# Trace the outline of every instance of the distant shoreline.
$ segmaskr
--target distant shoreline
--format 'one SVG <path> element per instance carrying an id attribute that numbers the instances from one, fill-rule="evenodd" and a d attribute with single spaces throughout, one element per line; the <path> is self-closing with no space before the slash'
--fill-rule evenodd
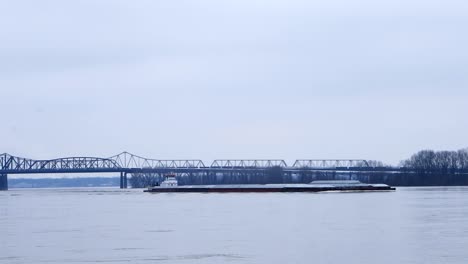
<path id="1" fill-rule="evenodd" d="M 75 188 L 79 187 L 92 188 L 119 187 L 119 177 L 85 177 L 81 178 L 16 178 L 8 180 L 10 189 L 43 188 Z M 371 176 L 372 181 L 368 181 L 369 177 L 363 175 L 357 178 L 363 182 L 376 183 L 383 183 L 398 187 L 445 187 L 468 186 L 468 175 L 460 175 L 457 180 L 447 178 L 447 175 L 438 175 L 431 180 L 427 176 L 422 178 L 415 175 L 409 176 L 413 179 L 408 179 L 408 175 L 403 174 L 399 175 L 381 175 L 383 174 Z M 327 179 L 343 179 L 343 175 L 338 177 L 327 177 Z M 308 182 L 289 181 L 283 183 L 306 183 Z M 453 182 L 446 182 L 444 185 L 437 181 L 450 180 Z M 199 185 L 196 183 L 185 183 L 185 185 Z M 249 184 L 240 182 L 237 184 Z M 407 185 L 403 183 L 407 181 Z"/>
<path id="2" fill-rule="evenodd" d="M 78 187 L 119 187 L 119 177 L 84 177 L 80 178 L 18 178 L 8 179 L 9 188 L 55 188 Z"/>

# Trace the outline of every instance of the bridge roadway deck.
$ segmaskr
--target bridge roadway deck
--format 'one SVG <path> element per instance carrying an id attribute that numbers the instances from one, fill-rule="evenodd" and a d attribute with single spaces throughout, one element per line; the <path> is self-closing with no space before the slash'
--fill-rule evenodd
<path id="1" fill-rule="evenodd" d="M 229 172 L 263 172 L 272 168 L 248 168 L 242 167 L 220 168 L 207 167 L 195 168 L 173 168 L 167 167 L 169 168 L 95 168 L 59 169 L 8 169 L 4 170 L 0 169 L 0 174 L 43 174 L 66 173 L 203 173 L 210 172 L 214 173 Z M 358 167 L 348 168 L 344 167 L 324 168 L 299 168 L 287 167 L 282 169 L 282 171 L 288 173 L 296 173 L 312 171 L 332 171 L 355 172 L 401 172 L 402 168 L 384 167 Z"/>

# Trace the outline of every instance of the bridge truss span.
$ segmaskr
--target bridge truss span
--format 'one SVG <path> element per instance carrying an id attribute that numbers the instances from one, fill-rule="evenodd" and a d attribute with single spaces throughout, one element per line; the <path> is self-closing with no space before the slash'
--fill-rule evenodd
<path id="1" fill-rule="evenodd" d="M 338 168 L 366 168 L 370 167 L 369 164 L 366 160 L 354 159 L 321 159 L 323 160 L 317 159 L 299 159 L 294 162 L 293 167 L 294 168 L 318 169 L 331 168 L 333 169 Z"/>
<path id="2" fill-rule="evenodd" d="M 7 154 L 2 154 L 0 157 L 0 171 L 10 174 L 15 173 L 42 173 L 65 172 L 83 172 L 101 170 L 106 170 L 110 169 L 117 170 L 121 168 L 114 160 L 104 158 L 92 157 L 71 157 L 46 160 L 37 160 L 18 157 Z"/>
<path id="3" fill-rule="evenodd" d="M 227 160 L 217 159 L 219 160 L 214 160 L 212 164 L 211 163 L 211 168 L 264 168 L 279 167 L 286 168 L 287 166 L 286 162 L 284 160 L 278 159 L 249 159 L 245 160 L 241 159 L 235 160 Z"/>
<path id="4" fill-rule="evenodd" d="M 113 160 L 123 168 L 166 168 L 179 169 L 202 168 L 206 168 L 202 160 L 195 159 L 179 160 L 168 160 L 152 159 L 146 158 L 126 152 L 123 152 L 119 154 L 108 158 Z"/>

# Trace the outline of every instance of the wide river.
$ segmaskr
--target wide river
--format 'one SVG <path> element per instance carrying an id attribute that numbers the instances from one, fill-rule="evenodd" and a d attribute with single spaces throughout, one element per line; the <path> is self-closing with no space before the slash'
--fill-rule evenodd
<path id="1" fill-rule="evenodd" d="M 0 192 L 0 263 L 223 263 L 351 263 L 355 264 L 380 263 L 468 263 L 468 187 L 435 187 L 431 188 L 398 188 L 396 192 L 368 193 L 321 193 L 221 194 L 154 194 L 144 193 L 140 190 L 98 189 L 21 189 Z"/>

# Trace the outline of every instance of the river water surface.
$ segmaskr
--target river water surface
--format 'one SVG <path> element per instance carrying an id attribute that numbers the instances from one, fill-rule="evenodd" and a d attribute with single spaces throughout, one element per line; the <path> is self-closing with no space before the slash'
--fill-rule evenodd
<path id="1" fill-rule="evenodd" d="M 396 192 L 368 193 L 319 193 L 195 194 L 191 193 L 159 194 L 144 193 L 140 190 L 96 189 L 20 189 L 0 192 L 0 263 L 222 263 L 354 263 L 358 264 L 377 263 L 468 263 L 468 187 L 435 187 L 431 188 L 398 188 Z"/>

